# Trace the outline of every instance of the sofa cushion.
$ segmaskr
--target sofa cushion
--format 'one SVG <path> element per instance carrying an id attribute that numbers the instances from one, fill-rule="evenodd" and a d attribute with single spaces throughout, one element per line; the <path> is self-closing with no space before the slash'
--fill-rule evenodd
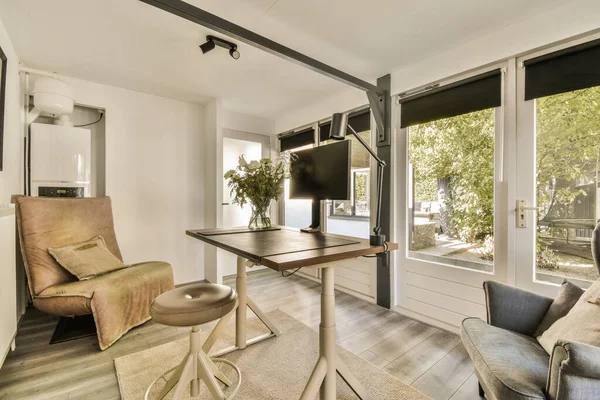
<path id="1" fill-rule="evenodd" d="M 85 296 L 75 295 L 76 296 L 44 297 L 36 297 L 32 300 L 35 307 L 45 313 L 58 316 L 67 317 L 73 317 L 77 316 L 88 315 L 92 313 L 91 302 L 91 298 Z"/>
<path id="2" fill-rule="evenodd" d="M 122 260 L 121 253 L 117 243 L 113 222 L 111 202 L 110 198 L 57 198 L 18 196 L 13 196 L 13 200 L 17 205 L 17 219 L 21 249 L 31 295 L 34 297 L 50 286 L 75 280 L 74 276 L 60 266 L 48 252 L 47 248 L 54 248 L 84 241 L 96 236 L 102 236 L 112 254 Z"/>
<path id="3" fill-rule="evenodd" d="M 567 342 L 578 342 L 600 347 L 600 278 L 584 293 L 568 314 L 558 320 L 538 338 L 539 342 L 550 355 L 557 341 L 560 340 Z"/>
<path id="4" fill-rule="evenodd" d="M 564 280 L 561 286 L 559 293 L 550 306 L 542 321 L 535 332 L 534 337 L 540 336 L 558 320 L 566 315 L 574 306 L 584 292 L 584 290 L 578 286 L 571 283 L 566 280 Z"/>
<path id="5" fill-rule="evenodd" d="M 112 272 L 87 280 L 64 283 L 52 286 L 46 289 L 33 299 L 36 305 L 52 301 L 55 309 L 66 309 L 77 306 L 77 311 L 82 312 L 87 310 L 94 315 L 100 348 L 104 350 L 112 344 L 130 329 L 143 323 L 150 319 L 150 305 L 154 299 L 164 292 L 171 290 L 174 286 L 172 269 L 169 263 L 154 261 L 131 265 L 127 268 Z"/>
<path id="6" fill-rule="evenodd" d="M 105 242 L 101 236 L 97 236 L 87 241 L 73 244 L 58 248 L 48 248 L 48 252 L 52 255 L 59 264 L 80 280 L 85 280 L 127 267 L 124 263 L 109 251 Z"/>
<path id="7" fill-rule="evenodd" d="M 549 356 L 534 338 L 492 326 L 477 318 L 468 318 L 463 321 L 461 331 L 461 339 L 474 364 L 482 384 L 490 393 L 486 393 L 490 399 L 545 399 L 544 390 L 546 384 L 549 367 Z"/>

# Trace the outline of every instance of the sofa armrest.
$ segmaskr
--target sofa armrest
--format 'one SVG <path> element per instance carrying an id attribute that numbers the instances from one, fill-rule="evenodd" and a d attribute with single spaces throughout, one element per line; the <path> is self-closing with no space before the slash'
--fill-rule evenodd
<path id="1" fill-rule="evenodd" d="M 487 319 L 488 324 L 515 332 L 527 335 L 532 337 L 551 304 L 553 300 L 549 298 L 514 287 L 492 281 L 486 281 L 483 285 L 486 297 Z"/>
<path id="2" fill-rule="evenodd" d="M 596 399 L 600 398 L 600 348 L 586 344 L 575 342 L 558 341 L 553 350 L 550 362 L 550 370 L 546 390 L 548 398 L 552 400 L 573 399 Z"/>

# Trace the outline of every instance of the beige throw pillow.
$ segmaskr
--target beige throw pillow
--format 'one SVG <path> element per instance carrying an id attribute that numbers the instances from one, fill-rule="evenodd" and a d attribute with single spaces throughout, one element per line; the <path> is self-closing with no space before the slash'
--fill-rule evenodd
<path id="1" fill-rule="evenodd" d="M 100 235 L 88 241 L 74 244 L 58 248 L 48 248 L 48 252 L 53 256 L 60 265 L 74 275 L 80 280 L 86 280 L 113 271 L 128 267 L 109 251 L 104 240 Z"/>
<path id="2" fill-rule="evenodd" d="M 567 315 L 559 319 L 537 339 L 544 349 L 550 354 L 552 353 L 554 346 L 558 340 L 579 342 L 600 347 L 600 278 L 582 295 L 573 308 L 569 311 Z"/>
<path id="3" fill-rule="evenodd" d="M 559 293 L 550 306 L 542 321 L 535 332 L 534 337 L 537 337 L 541 335 L 559 319 L 567 315 L 567 314 L 574 306 L 581 297 L 585 291 L 581 288 L 565 280 L 561 286 Z"/>

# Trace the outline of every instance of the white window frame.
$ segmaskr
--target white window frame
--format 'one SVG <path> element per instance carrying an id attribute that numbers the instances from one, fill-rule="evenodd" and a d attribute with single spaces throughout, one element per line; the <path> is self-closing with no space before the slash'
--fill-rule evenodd
<path id="1" fill-rule="evenodd" d="M 533 177 L 525 179 L 517 174 L 514 185 L 515 198 L 511 204 L 516 205 L 516 199 L 525 200 L 528 205 L 536 206 L 535 168 L 536 138 L 534 133 L 536 128 L 535 123 L 536 104 L 535 100 L 525 101 L 525 68 L 523 64 L 526 60 L 591 41 L 600 39 L 600 33 L 584 35 L 526 53 L 516 58 L 515 63 L 517 67 L 516 82 L 516 111 L 515 122 L 517 134 L 516 139 L 514 164 L 516 169 L 521 171 L 525 174 L 533 173 Z M 536 273 L 535 264 L 536 260 L 535 243 L 535 222 L 532 218 L 532 214 L 528 214 L 528 228 L 515 228 L 515 241 L 520 245 L 515 247 L 515 259 L 514 263 L 517 267 L 514 272 L 514 285 L 549 297 L 555 297 L 558 293 L 560 284 L 536 279 Z M 582 287 L 586 288 L 590 286 L 590 282 L 571 278 L 567 278 L 572 282 Z M 525 165 L 523 159 L 518 157 L 518 152 L 535 155 Z"/>
<path id="2" fill-rule="evenodd" d="M 493 64 L 437 82 L 441 87 L 465 79 L 497 69 L 502 69 L 502 105 L 496 109 L 495 120 L 494 226 L 495 248 L 493 272 L 479 271 L 462 267 L 408 257 L 409 242 L 408 227 L 408 184 L 409 180 L 408 129 L 400 127 L 401 107 L 398 103 L 399 95 L 393 97 L 393 135 L 392 167 L 393 192 L 394 238 L 399 244 L 399 250 L 393 253 L 394 308 L 402 313 L 450 330 L 456 331 L 462 319 L 467 316 L 477 316 L 485 318 L 485 301 L 481 284 L 486 280 L 495 280 L 506 281 L 508 261 L 510 257 L 507 201 L 509 193 L 506 183 L 507 172 L 504 168 L 508 160 L 507 153 L 507 142 L 512 134 L 506 120 L 513 115 L 514 101 L 509 86 L 514 80 L 514 68 L 508 60 Z M 433 300 L 427 300 L 427 296 Z"/>

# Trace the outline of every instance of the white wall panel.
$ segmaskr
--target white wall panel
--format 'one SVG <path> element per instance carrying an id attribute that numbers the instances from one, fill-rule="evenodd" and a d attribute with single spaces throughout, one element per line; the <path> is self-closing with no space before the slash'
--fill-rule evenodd
<path id="1" fill-rule="evenodd" d="M 176 284 L 204 279 L 204 245 L 192 238 L 185 235 L 185 230 L 204 226 L 204 152 L 205 110 L 202 106 L 73 78 L 65 78 L 74 89 L 76 103 L 106 110 L 105 132 L 106 160 L 106 194 L 112 198 L 117 238 L 126 263 L 154 260 L 168 261 L 173 265 Z"/>

